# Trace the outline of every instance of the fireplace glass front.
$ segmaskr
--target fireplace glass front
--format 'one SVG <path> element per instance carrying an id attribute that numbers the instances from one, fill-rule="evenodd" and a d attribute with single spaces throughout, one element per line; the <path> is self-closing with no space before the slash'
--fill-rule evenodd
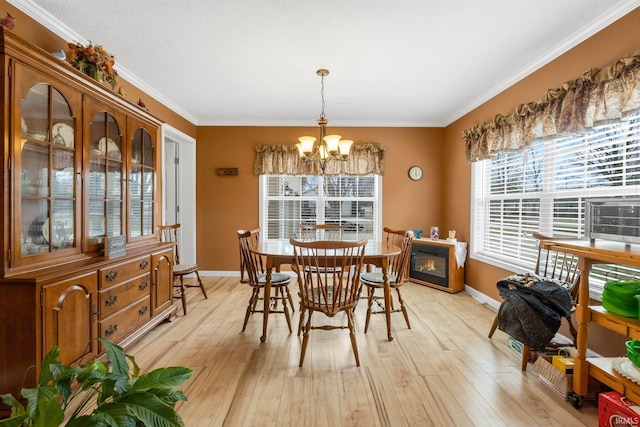
<path id="1" fill-rule="evenodd" d="M 438 285 L 444 287 L 449 287 L 449 282 L 448 273 L 449 269 L 448 263 L 449 259 L 448 254 L 448 250 L 446 247 L 432 246 L 420 244 L 413 244 L 412 249 L 412 254 L 410 264 L 410 277 L 417 280 Z"/>

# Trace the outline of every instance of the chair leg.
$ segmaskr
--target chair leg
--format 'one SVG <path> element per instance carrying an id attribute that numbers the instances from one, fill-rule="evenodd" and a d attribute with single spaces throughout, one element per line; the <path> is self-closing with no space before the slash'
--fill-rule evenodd
<path id="1" fill-rule="evenodd" d="M 527 369 L 527 365 L 531 354 L 531 349 L 527 344 L 523 345 L 523 350 L 521 364 L 521 369 L 524 373 Z M 495 316 L 494 320 L 491 327 L 488 337 L 491 338 L 498 326 L 499 321 L 498 320 L 498 316 Z"/>
<path id="2" fill-rule="evenodd" d="M 206 300 L 208 298 L 205 287 L 204 286 L 198 271 L 196 269 L 195 273 L 201 290 Z"/>
<path id="3" fill-rule="evenodd" d="M 522 358 L 521 365 L 521 369 L 524 373 L 527 369 L 527 366 L 529 359 L 531 355 L 531 349 L 528 345 L 524 345 L 523 348 Z"/>
<path id="4" fill-rule="evenodd" d="M 242 329 L 242 332 L 244 332 L 246 328 L 248 321 L 249 318 L 251 314 L 255 309 L 255 305 L 258 299 L 259 290 L 256 288 L 252 288 L 252 294 L 249 301 L 246 311 L 245 317 Z"/>
<path id="5" fill-rule="evenodd" d="M 401 288 L 396 288 L 399 303 L 408 328 L 409 329 L 411 329 L 410 321 L 409 320 L 408 313 L 404 304 L 404 301 L 401 296 L 400 289 Z"/>
<path id="6" fill-rule="evenodd" d="M 356 335 L 353 317 L 353 311 L 347 310 L 346 312 L 350 334 L 350 338 L 355 359 L 357 367 L 361 366 L 360 365 L 359 356 L 357 344 Z"/>
<path id="7" fill-rule="evenodd" d="M 306 353 L 307 346 L 308 344 L 309 334 L 311 327 L 311 319 L 313 312 L 309 310 L 307 319 L 304 328 L 303 340 L 301 348 L 301 355 L 299 365 L 299 367 L 302 367 Z"/>
<path id="8" fill-rule="evenodd" d="M 364 333 L 367 333 L 372 312 L 372 306 L 374 299 L 374 297 L 375 289 L 371 287 L 367 287 L 367 291 L 368 295 L 367 302 L 368 305 L 367 308 L 365 324 Z"/>
<path id="9" fill-rule="evenodd" d="M 285 295 L 285 291 L 281 289 L 281 293 L 283 308 L 289 331 L 292 333 L 292 328 L 290 314 L 287 302 L 287 299 Z"/>
<path id="10" fill-rule="evenodd" d="M 291 308 L 291 312 L 293 313 L 295 312 L 293 300 L 289 289 L 288 285 L 284 287 L 286 294 L 288 300 Z"/>
<path id="11" fill-rule="evenodd" d="M 299 311 L 299 317 L 298 334 L 299 337 L 301 333 L 302 333 L 304 325 L 305 310 L 303 309 L 301 305 L 300 304 Z"/>
<path id="12" fill-rule="evenodd" d="M 185 288 L 183 280 L 183 276 L 180 276 L 180 287 L 181 297 L 183 308 L 184 315 L 187 315 L 187 305 Z"/>
<path id="13" fill-rule="evenodd" d="M 498 326 L 498 316 L 495 316 L 494 320 L 489 333 L 487 338 L 491 338 Z"/>

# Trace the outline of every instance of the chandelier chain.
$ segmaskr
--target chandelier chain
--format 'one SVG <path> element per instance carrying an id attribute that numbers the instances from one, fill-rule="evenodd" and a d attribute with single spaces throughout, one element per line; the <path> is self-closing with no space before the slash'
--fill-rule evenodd
<path id="1" fill-rule="evenodd" d="M 324 89 L 324 74 L 321 74 L 321 111 L 320 118 L 323 119 L 325 118 L 325 111 L 324 113 L 325 108 Z"/>

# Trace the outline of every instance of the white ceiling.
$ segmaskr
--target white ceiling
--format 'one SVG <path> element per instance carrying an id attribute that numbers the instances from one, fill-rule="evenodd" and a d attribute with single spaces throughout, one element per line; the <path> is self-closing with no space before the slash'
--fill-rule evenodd
<path id="1" fill-rule="evenodd" d="M 244 125 L 313 126 L 321 111 L 319 67 L 331 70 L 325 80 L 325 112 L 331 126 L 445 126 L 640 5 L 640 0 L 331 0 L 187 0 L 7 0 L 67 40 L 100 44 L 116 58 L 118 73 L 197 125 Z"/>

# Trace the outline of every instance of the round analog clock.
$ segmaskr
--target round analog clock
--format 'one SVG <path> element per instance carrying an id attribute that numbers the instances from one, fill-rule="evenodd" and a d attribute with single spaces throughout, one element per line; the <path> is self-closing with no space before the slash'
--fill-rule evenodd
<path id="1" fill-rule="evenodd" d="M 418 166 L 414 166 L 410 168 L 408 173 L 410 178 L 415 181 L 422 179 L 423 173 L 422 169 Z"/>

